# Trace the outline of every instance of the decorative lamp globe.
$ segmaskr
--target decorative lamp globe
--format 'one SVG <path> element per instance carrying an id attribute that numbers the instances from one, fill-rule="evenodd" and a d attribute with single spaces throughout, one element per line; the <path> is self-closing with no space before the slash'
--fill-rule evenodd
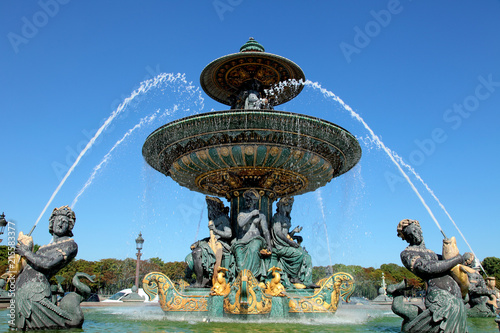
<path id="1" fill-rule="evenodd" d="M 138 237 L 137 237 L 135 241 L 136 243 L 136 248 L 138 251 L 142 250 L 143 245 L 144 241 L 144 239 L 142 237 L 142 233 L 140 233 Z"/>
<path id="2" fill-rule="evenodd" d="M 6 219 L 5 220 L 5 216 L 3 212 L 0 216 L 0 235 L 4 233 L 4 230 L 8 223 Z"/>

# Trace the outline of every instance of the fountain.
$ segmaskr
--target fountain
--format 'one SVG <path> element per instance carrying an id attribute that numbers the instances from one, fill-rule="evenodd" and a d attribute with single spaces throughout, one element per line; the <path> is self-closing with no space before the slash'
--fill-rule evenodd
<path id="1" fill-rule="evenodd" d="M 374 298 L 371 302 L 375 304 L 392 304 L 393 298 L 387 295 L 387 286 L 385 280 L 385 276 L 383 272 L 382 274 L 382 281 L 381 286 L 378 290 L 378 296 Z"/>
<path id="2" fill-rule="evenodd" d="M 279 318 L 299 315 L 308 316 L 329 315 L 336 312 L 340 299 L 348 300 L 354 289 L 354 280 L 349 274 L 340 272 L 316 283 L 312 283 L 312 267 L 310 255 L 299 245 L 303 239 L 295 234 L 303 230 L 300 226 L 290 231 L 290 214 L 295 196 L 317 190 L 354 167 L 361 157 L 361 149 L 355 137 L 345 129 L 328 121 L 301 114 L 273 110 L 277 106 L 295 98 L 302 90 L 305 77 L 300 67 L 286 58 L 266 52 L 258 42 L 251 38 L 238 53 L 227 55 L 213 61 L 202 71 L 200 79 L 203 90 L 214 100 L 230 106 L 230 110 L 205 113 L 176 120 L 159 128 L 149 135 L 144 144 L 142 152 L 148 164 L 186 188 L 207 195 L 210 238 L 196 242 L 186 260 L 197 276 L 197 283 L 182 290 L 163 273 L 151 272 L 143 280 L 144 289 L 152 297 L 158 293 L 162 309 L 168 314 L 196 313 L 210 317 L 264 317 Z M 278 200 L 277 211 L 273 217 L 273 203 Z M 228 199 L 229 207 L 225 207 L 220 198 Z M 292 81 L 300 84 L 283 84 Z"/>

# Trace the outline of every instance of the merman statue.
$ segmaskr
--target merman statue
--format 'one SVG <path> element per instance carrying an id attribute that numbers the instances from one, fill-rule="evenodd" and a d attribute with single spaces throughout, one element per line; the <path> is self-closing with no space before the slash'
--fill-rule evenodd
<path id="1" fill-rule="evenodd" d="M 488 288 L 491 292 L 491 294 L 487 303 L 492 309 L 496 314 L 498 311 L 498 302 L 500 298 L 500 293 L 496 287 L 496 277 L 492 276 L 490 276 L 485 279 Z"/>
<path id="2" fill-rule="evenodd" d="M 215 279 L 214 272 L 218 272 L 218 267 L 223 267 L 227 269 L 226 274 L 227 277 L 232 277 L 234 272 L 234 261 L 230 252 L 230 243 L 232 236 L 232 232 L 228 215 L 228 209 L 219 198 L 207 196 L 206 198 L 208 213 L 210 237 L 198 241 L 191 246 L 192 252 L 186 258 L 186 262 L 190 268 L 196 275 L 196 283 L 191 287 L 208 287 L 213 284 L 213 279 Z"/>
<path id="3" fill-rule="evenodd" d="M 491 307 L 491 305 L 487 303 L 490 299 L 494 297 L 494 290 L 489 289 L 485 281 L 481 275 L 479 270 L 480 270 L 479 262 L 475 259 L 467 272 L 469 280 L 468 303 L 470 307 L 467 312 L 469 317 L 496 317 L 495 309 Z"/>
<path id="4" fill-rule="evenodd" d="M 33 238 L 20 232 L 16 252 L 25 260 L 25 264 L 17 277 L 15 300 L 16 307 L 15 318 L 8 323 L 13 329 L 30 330 L 68 328 L 81 328 L 84 320 L 83 312 L 80 308 L 80 303 L 87 298 L 90 293 L 90 288 L 78 280 L 81 275 L 93 282 L 92 277 L 78 272 L 73 281 L 77 291 L 70 293 L 63 297 L 58 306 L 52 302 L 51 286 L 49 280 L 61 269 L 71 262 L 76 256 L 78 249 L 77 245 L 71 237 L 73 236 L 72 230 L 75 224 L 75 213 L 67 206 L 54 209 L 49 220 L 49 231 L 53 236 L 52 242 L 47 245 L 41 246 L 35 254 L 33 250 Z"/>
<path id="5" fill-rule="evenodd" d="M 472 256 L 469 252 L 462 255 L 458 254 L 452 258 L 446 260 L 431 250 L 426 248 L 421 228 L 419 222 L 415 220 L 405 219 L 398 224 L 397 230 L 398 236 L 410 244 L 401 254 L 401 259 L 404 266 L 413 273 L 424 280 L 427 286 L 425 302 L 425 310 L 415 305 L 403 303 L 404 296 L 400 292 L 406 288 L 405 281 L 396 285 L 390 285 L 387 291 L 394 296 L 392 307 L 393 312 L 403 318 L 402 332 L 467 332 L 467 316 L 462 296 L 462 291 L 460 286 L 451 274 L 451 270 L 456 266 L 472 260 Z M 444 244 L 450 243 L 446 238 Z"/>

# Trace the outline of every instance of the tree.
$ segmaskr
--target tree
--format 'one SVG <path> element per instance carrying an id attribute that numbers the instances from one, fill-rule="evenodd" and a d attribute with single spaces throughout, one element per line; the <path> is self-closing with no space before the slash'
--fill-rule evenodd
<path id="1" fill-rule="evenodd" d="M 378 295 L 378 290 L 382 284 L 382 273 L 384 273 L 386 284 L 390 284 L 397 283 L 405 279 L 407 280 L 409 285 L 413 287 L 413 291 L 424 289 L 424 284 L 422 280 L 416 276 L 404 267 L 393 263 L 389 264 L 383 264 L 380 268 L 376 269 L 372 267 L 365 268 L 357 265 L 351 265 L 337 264 L 330 266 L 317 266 L 313 267 L 313 281 L 317 282 L 321 279 L 332 275 L 332 273 L 341 272 L 349 273 L 353 276 L 355 283 L 355 290 L 352 296 L 365 297 L 371 300 Z"/>
<path id="2" fill-rule="evenodd" d="M 172 281 L 176 281 L 182 279 L 186 279 L 186 272 L 187 264 L 184 262 L 170 262 L 165 264 L 163 269 L 162 272 L 169 277 Z"/>
<path id="3" fill-rule="evenodd" d="M 161 259 L 158 257 L 153 257 L 148 260 L 150 263 L 158 265 L 161 269 L 162 268 L 166 265 L 165 264 L 162 259 Z"/>
<path id="4" fill-rule="evenodd" d="M 2 245 L 0 247 L 0 275 L 4 273 L 9 270 L 8 263 L 8 246 Z"/>
<path id="5" fill-rule="evenodd" d="M 482 265 L 485 271 L 488 276 L 494 276 L 496 279 L 496 287 L 500 289 L 500 259 L 496 257 L 487 257 L 483 259 Z"/>
<path id="6" fill-rule="evenodd" d="M 77 272 L 81 272 L 89 274 L 90 276 L 94 275 L 95 267 L 96 263 L 92 261 L 88 261 L 81 259 L 71 261 L 68 265 L 60 270 L 56 275 L 64 277 L 64 280 L 61 284 L 65 291 L 73 291 L 74 287 L 72 283 L 72 279 Z M 91 290 L 96 291 L 98 287 L 96 283 L 92 283 L 88 281 L 85 281 L 86 284 L 90 286 Z M 53 284 L 57 284 L 57 281 L 54 276 L 50 282 Z"/>

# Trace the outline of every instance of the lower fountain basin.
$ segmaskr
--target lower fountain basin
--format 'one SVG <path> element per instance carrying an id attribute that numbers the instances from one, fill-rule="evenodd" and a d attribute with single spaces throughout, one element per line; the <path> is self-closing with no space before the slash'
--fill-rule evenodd
<path id="1" fill-rule="evenodd" d="M 183 118 L 160 127 L 147 137 L 142 152 L 145 160 L 155 169 L 170 177 L 182 186 L 204 194 L 228 197 L 237 196 L 246 189 L 251 188 L 263 191 L 273 198 L 289 195 L 296 195 L 312 191 L 323 186 L 334 178 L 350 170 L 361 158 L 361 149 L 355 137 L 345 129 L 327 121 L 305 115 L 287 112 L 270 110 L 230 110 L 205 113 Z"/>

